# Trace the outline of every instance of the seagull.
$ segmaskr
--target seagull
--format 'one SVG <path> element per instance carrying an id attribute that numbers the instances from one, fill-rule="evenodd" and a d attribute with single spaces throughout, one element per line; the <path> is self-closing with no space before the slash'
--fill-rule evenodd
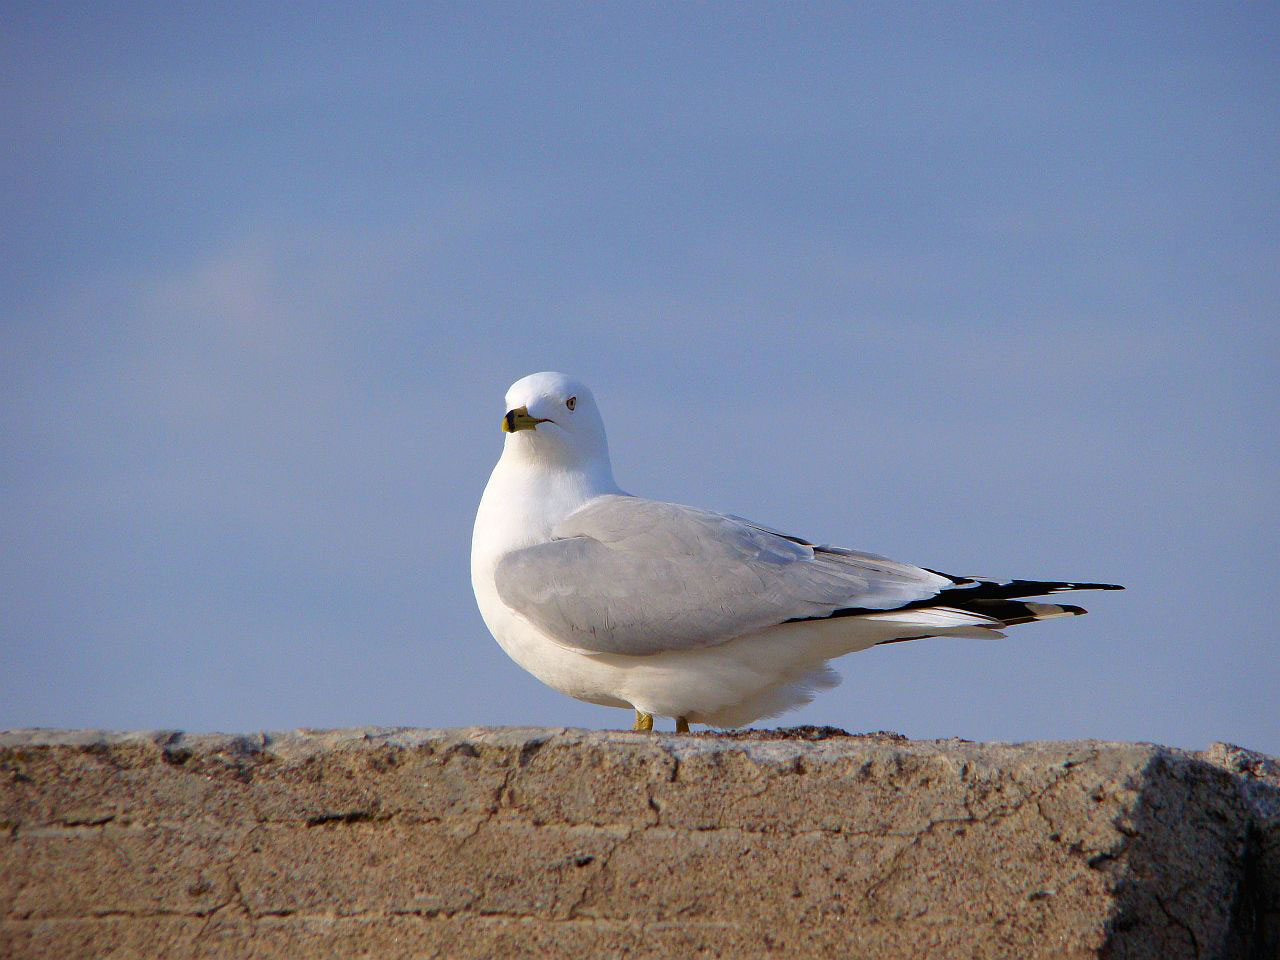
<path id="1" fill-rule="evenodd" d="M 1117 584 L 991 579 L 957 576 L 784 533 L 737 516 L 629 495 L 614 480 L 603 419 L 592 393 L 584 384 L 563 374 L 542 371 L 517 380 L 505 394 L 504 449 L 482 495 L 473 530 L 471 573 L 476 600 L 486 626 L 509 657 L 545 684 L 577 700 L 635 711 L 634 730 L 652 731 L 655 716 L 674 718 L 677 732 L 688 732 L 690 723 L 736 728 L 810 702 L 815 692 L 840 682 L 828 661 L 878 645 L 932 637 L 1003 637 L 1002 627 L 1086 613 L 1078 606 L 1025 600 L 1073 590 L 1120 590 Z"/>

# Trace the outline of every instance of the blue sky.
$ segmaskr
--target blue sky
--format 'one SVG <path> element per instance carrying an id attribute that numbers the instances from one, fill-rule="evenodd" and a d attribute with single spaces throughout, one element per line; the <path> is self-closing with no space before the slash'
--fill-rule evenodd
<path id="1" fill-rule="evenodd" d="M 1017 629 L 1003 642 L 937 640 L 897 645 L 838 661 L 844 684 L 782 720 L 978 739 L 1097 737 L 1202 746 L 1217 738 L 1280 753 L 1280 638 L 1274 613 L 1280 409 L 1280 69 L 1276 5 L 384 5 L 359 11 L 304 5 L 7 4 L 3 15 L 0 189 L 0 724 L 242 730 L 363 724 L 624 726 L 630 718 L 547 691 L 506 659 L 476 614 L 467 576 L 471 517 L 502 440 L 497 426 L 506 385 L 529 371 L 559 369 L 591 382 L 606 416 L 618 480 L 633 492 L 739 513 L 794 532 L 964 574 L 1122 581 L 1130 591 L 1084 598 L 1090 617 Z"/>

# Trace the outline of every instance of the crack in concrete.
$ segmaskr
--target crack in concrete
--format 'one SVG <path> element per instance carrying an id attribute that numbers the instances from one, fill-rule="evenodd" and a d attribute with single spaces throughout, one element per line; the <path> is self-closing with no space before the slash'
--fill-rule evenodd
<path id="1" fill-rule="evenodd" d="M 1202 956 L 1199 941 L 1193 928 L 1168 908 L 1163 898 L 1155 893 L 1154 898 L 1157 905 L 1167 920 L 1174 926 L 1181 930 L 1187 937 L 1197 960 Z M 1183 890 L 1179 890 L 1175 896 L 1180 896 Z"/>
<path id="2" fill-rule="evenodd" d="M 237 904 L 253 928 L 254 922 L 253 912 L 243 892 L 239 878 L 236 873 L 236 865 L 243 860 L 254 834 L 260 829 L 262 825 L 255 825 L 249 829 L 241 839 L 234 854 L 225 863 L 225 881 L 227 885 L 227 896 L 223 901 L 203 914 L 206 918 L 195 938 L 197 942 L 205 936 L 215 917 L 228 907 Z"/>
<path id="3" fill-rule="evenodd" d="M 947 817 L 932 819 L 922 828 L 914 833 L 909 841 L 896 851 L 881 876 L 874 881 L 865 893 L 865 899 L 873 903 L 882 889 L 895 879 L 902 868 L 908 855 L 940 826 L 957 825 L 969 826 L 994 824 L 1013 816 L 1029 806 L 1034 805 L 1041 816 L 1052 827 L 1051 821 L 1043 815 L 1042 802 L 1049 792 L 1067 782 L 1078 767 L 1087 765 L 1096 759 L 1096 750 L 1090 757 L 1083 761 L 1064 765 L 1064 772 L 1049 783 L 1029 794 L 1025 794 L 1012 803 L 997 806 L 980 816 L 974 814 L 969 789 L 964 793 L 963 804 L 968 814 L 963 817 Z M 876 835 L 893 836 L 890 832 L 878 831 Z"/>

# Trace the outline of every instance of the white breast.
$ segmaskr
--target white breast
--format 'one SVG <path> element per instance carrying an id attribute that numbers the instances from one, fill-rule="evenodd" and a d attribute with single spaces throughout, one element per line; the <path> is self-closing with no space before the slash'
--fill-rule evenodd
<path id="1" fill-rule="evenodd" d="M 630 705 L 613 694 L 620 682 L 618 667 L 559 646 L 500 600 L 493 578 L 498 561 L 510 551 L 549 540 L 553 527 L 585 502 L 604 493 L 620 493 L 610 474 L 604 479 L 584 471 L 558 470 L 505 452 L 493 472 L 482 496 L 473 531 L 471 563 L 472 585 L 483 620 L 501 647 L 517 664 L 549 686 L 575 698 L 604 705 L 623 707 Z"/>

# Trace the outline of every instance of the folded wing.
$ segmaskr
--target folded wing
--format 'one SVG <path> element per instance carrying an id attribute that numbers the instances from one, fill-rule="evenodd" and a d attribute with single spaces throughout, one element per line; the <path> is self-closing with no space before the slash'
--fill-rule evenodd
<path id="1" fill-rule="evenodd" d="M 553 540 L 508 553 L 496 567 L 496 585 L 501 599 L 558 643 L 584 652 L 640 655 L 712 645 L 791 620 L 829 617 L 841 610 L 877 611 L 924 603 L 961 580 L 871 554 L 816 545 L 734 517 L 680 505 L 624 496 L 605 496 L 593 500 L 566 518 L 553 532 Z"/>

